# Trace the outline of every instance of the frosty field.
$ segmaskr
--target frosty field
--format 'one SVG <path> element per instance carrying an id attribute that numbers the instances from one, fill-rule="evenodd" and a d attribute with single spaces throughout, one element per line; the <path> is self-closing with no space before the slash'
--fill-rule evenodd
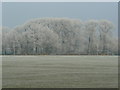
<path id="1" fill-rule="evenodd" d="M 69 88 L 67 87 L 72 88 L 117 88 L 118 86 L 118 57 L 116 56 L 3 56 L 2 59 L 3 59 L 2 64 L 3 68 L 2 66 L 3 71 L 2 74 L 2 79 L 3 88 Z"/>

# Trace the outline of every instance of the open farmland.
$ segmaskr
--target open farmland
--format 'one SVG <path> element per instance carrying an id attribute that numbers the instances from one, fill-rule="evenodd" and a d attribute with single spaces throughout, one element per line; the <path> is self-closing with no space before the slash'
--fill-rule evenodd
<path id="1" fill-rule="evenodd" d="M 3 56 L 2 59 L 2 66 L 3 71 L 2 76 L 3 81 L 2 79 L 3 88 L 68 88 L 66 87 L 73 88 L 117 88 L 118 86 L 118 57 L 116 56 Z"/>

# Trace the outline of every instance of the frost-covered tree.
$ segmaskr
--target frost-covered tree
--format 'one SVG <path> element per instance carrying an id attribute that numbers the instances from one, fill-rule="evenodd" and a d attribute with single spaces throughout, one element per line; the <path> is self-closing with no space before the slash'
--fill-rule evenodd
<path id="1" fill-rule="evenodd" d="M 22 31 L 21 29 L 20 31 L 20 27 L 15 29 L 20 33 L 21 33 L 22 36 L 20 42 L 21 40 L 21 48 L 24 50 L 21 50 L 25 53 L 23 54 L 50 54 L 55 53 L 57 48 L 59 47 L 58 40 L 58 35 L 48 28 L 48 27 L 41 25 L 35 21 L 34 23 L 32 22 L 28 22 L 30 23 L 25 24 L 21 27 Z"/>
<path id="2" fill-rule="evenodd" d="M 97 35 L 95 35 L 97 31 L 98 23 L 98 21 L 94 20 L 90 20 L 85 23 L 86 36 L 88 40 L 88 54 L 93 54 L 97 52 L 95 52 L 96 46 L 96 42 L 95 41 L 96 37 L 95 36 Z"/>
<path id="3" fill-rule="evenodd" d="M 102 53 L 106 54 L 107 50 L 107 45 L 108 37 L 107 39 L 108 36 L 112 36 L 112 31 L 110 30 L 113 30 L 114 26 L 110 21 L 106 20 L 103 20 L 99 21 L 100 37 L 100 40 L 102 41 L 100 41 L 102 49 L 101 47 L 102 51 Z M 110 38 L 111 37 L 109 37 L 109 38 Z"/>
<path id="4" fill-rule="evenodd" d="M 0 27 L 0 54 L 2 54 L 2 27 Z"/>
<path id="5" fill-rule="evenodd" d="M 106 54 L 117 54 L 117 39 L 112 36 L 112 34 L 113 24 L 110 22 L 106 20 L 99 20 L 101 21 L 95 20 L 91 20 L 84 22 L 81 21 L 76 19 L 62 18 L 39 18 L 37 19 L 33 19 L 27 22 L 12 29 L 5 27 L 2 28 L 2 54 L 11 54 L 18 55 L 16 54 L 29 55 L 51 55 L 60 54 L 58 55 L 65 54 L 79 54 L 102 54 L 106 52 L 103 50 L 106 50 L 110 52 Z M 99 51 L 104 51 L 101 53 L 99 53 Z"/>
<path id="6" fill-rule="evenodd" d="M 2 33 L 2 54 L 8 54 L 8 53 L 10 50 L 9 44 L 10 45 L 8 38 L 9 39 L 8 35 L 10 31 L 11 30 L 7 27 L 1 27 Z"/>

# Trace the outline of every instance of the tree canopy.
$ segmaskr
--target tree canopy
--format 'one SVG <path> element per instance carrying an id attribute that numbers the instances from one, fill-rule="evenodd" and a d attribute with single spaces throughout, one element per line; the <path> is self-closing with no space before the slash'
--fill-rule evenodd
<path id="1" fill-rule="evenodd" d="M 113 36 L 113 33 L 114 27 L 113 23 L 107 20 L 91 20 L 84 22 L 76 19 L 64 18 L 38 18 L 29 21 L 12 29 L 6 28 L 7 27 L 2 27 L 2 54 L 5 55 L 9 54 L 14 55 L 85 55 L 99 55 L 97 54 L 104 55 L 102 54 L 113 55 L 118 54 L 118 42 L 117 38 Z"/>

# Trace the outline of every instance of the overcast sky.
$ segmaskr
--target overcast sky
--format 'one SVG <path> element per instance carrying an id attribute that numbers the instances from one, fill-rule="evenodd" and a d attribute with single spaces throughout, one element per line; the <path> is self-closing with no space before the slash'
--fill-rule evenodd
<path id="1" fill-rule="evenodd" d="M 2 3 L 0 1 L 0 26 L 2 26 Z"/>
<path id="2" fill-rule="evenodd" d="M 3 26 L 7 26 L 11 28 L 15 27 L 17 25 L 23 24 L 24 22 L 29 20 L 33 18 L 50 17 L 63 17 L 76 18 L 81 20 L 84 21 L 92 19 L 98 19 L 96 20 L 105 19 L 109 20 L 114 23 L 116 28 L 115 33 L 117 36 L 118 26 L 118 7 L 117 2 L 95 2 L 89 2 L 85 3 L 81 2 L 65 2 L 55 2 L 57 3 L 51 2 L 45 2 L 47 3 L 41 2 L 20 2 L 9 2 L 5 3 L 5 1 L 2 5 L 2 15 L 3 20 L 2 22 Z"/>

